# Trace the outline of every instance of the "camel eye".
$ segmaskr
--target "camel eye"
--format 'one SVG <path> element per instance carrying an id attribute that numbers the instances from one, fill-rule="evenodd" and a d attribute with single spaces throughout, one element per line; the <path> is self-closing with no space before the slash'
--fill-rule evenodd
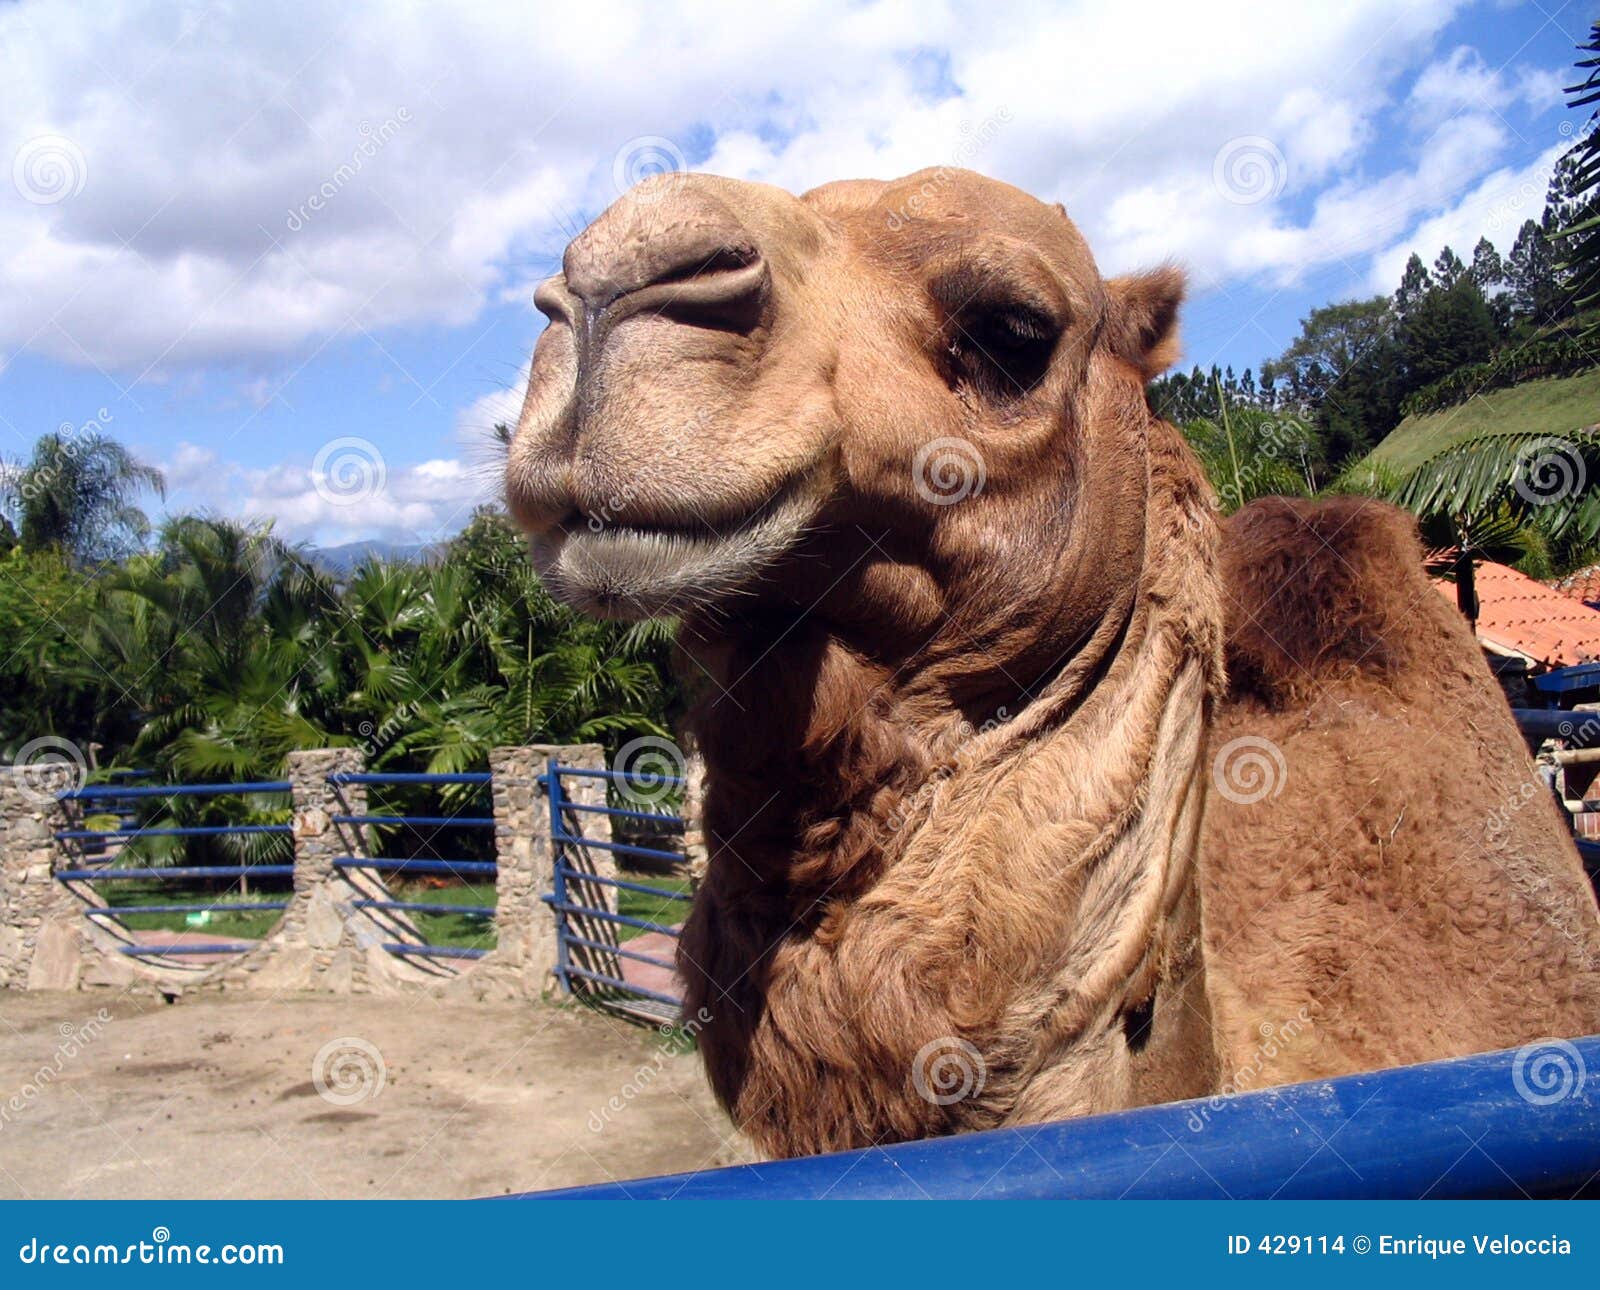
<path id="1" fill-rule="evenodd" d="M 1045 376 L 1059 332 L 1051 319 L 1026 306 L 1006 306 L 969 308 L 952 321 L 952 351 L 958 378 L 996 399 L 1014 398 L 1031 390 Z"/>
<path id="2" fill-rule="evenodd" d="M 971 330 L 973 340 L 981 349 L 997 355 L 1019 355 L 1036 348 L 1053 344 L 1053 335 L 1047 322 L 1028 311 L 1008 311 L 984 314 L 979 318 Z"/>

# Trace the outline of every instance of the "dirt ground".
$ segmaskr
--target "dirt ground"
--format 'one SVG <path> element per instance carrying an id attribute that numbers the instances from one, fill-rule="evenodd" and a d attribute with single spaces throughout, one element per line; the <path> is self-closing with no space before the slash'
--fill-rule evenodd
<path id="1" fill-rule="evenodd" d="M 673 1051 L 657 1032 L 573 1006 L 445 1002 L 427 997 L 200 996 L 174 1003 L 104 993 L 0 992 L 0 1197 L 215 1198 L 357 1198 L 485 1196 L 708 1167 L 749 1157 L 706 1088 L 696 1056 Z"/>

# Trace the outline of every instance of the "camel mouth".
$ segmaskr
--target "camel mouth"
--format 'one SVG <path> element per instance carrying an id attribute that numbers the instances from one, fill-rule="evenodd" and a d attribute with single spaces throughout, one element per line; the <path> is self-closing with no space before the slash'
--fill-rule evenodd
<path id="1" fill-rule="evenodd" d="M 534 564 L 551 593 L 568 606 L 595 617 L 632 621 L 673 616 L 747 592 L 773 565 L 797 545 L 819 508 L 803 480 L 788 483 L 760 506 L 735 520 L 690 528 L 676 525 L 610 522 L 575 511 L 531 540 Z"/>

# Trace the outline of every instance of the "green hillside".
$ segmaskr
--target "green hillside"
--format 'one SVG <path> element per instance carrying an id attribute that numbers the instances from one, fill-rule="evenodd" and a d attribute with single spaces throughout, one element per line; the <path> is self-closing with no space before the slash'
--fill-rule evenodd
<path id="1" fill-rule="evenodd" d="M 1408 416 L 1375 448 L 1368 458 L 1402 472 L 1410 470 L 1437 452 L 1469 438 L 1488 433 L 1546 433 L 1557 435 L 1600 424 L 1600 367 L 1575 376 L 1537 380 L 1479 395 L 1458 405 L 1430 414 Z"/>

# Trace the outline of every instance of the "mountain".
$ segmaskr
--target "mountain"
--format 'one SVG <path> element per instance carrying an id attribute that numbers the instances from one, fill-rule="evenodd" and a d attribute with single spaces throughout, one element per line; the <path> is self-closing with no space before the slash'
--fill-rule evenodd
<path id="1" fill-rule="evenodd" d="M 400 544 L 376 540 L 363 540 L 327 547 L 309 547 L 306 552 L 314 562 L 333 574 L 345 574 L 370 557 L 392 562 L 423 562 L 434 550 L 426 544 Z"/>

